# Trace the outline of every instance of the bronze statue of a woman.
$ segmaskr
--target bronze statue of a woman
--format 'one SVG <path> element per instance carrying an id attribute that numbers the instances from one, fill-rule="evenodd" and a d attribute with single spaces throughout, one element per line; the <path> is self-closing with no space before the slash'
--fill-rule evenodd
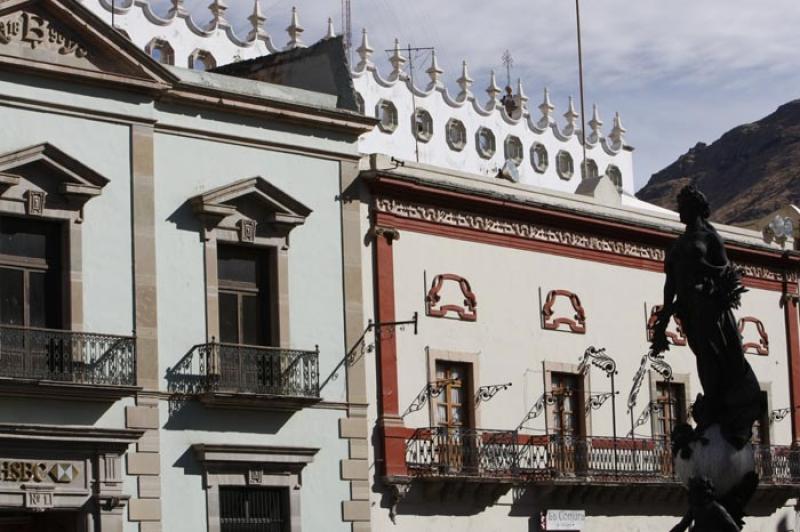
<path id="1" fill-rule="evenodd" d="M 700 433 L 713 424 L 719 424 L 723 437 L 737 449 L 741 449 L 750 439 L 753 424 L 761 415 L 765 407 L 757 380 L 749 364 L 745 359 L 741 338 L 732 310 L 738 307 L 741 295 L 745 290 L 740 283 L 740 275 L 728 260 L 723 240 L 708 220 L 709 205 L 704 195 L 691 185 L 682 189 L 677 197 L 680 219 L 686 226 L 684 233 L 677 239 L 667 253 L 665 263 L 664 303 L 654 330 L 654 337 L 651 348 L 655 355 L 669 349 L 665 334 L 670 317 L 674 314 L 679 318 L 691 349 L 695 355 L 699 377 L 704 393 L 693 406 L 693 417 L 697 423 L 696 432 Z"/>
<path id="2" fill-rule="evenodd" d="M 704 393 L 698 395 L 691 414 L 698 425 L 693 429 L 687 425 L 678 426 L 673 432 L 672 444 L 677 476 L 686 483 L 689 490 L 690 509 L 680 524 L 673 528 L 673 532 L 683 532 L 691 525 L 696 532 L 731 530 L 743 527 L 744 506 L 756 489 L 758 478 L 754 470 L 753 451 L 749 444 L 753 425 L 766 408 L 756 377 L 745 358 L 741 337 L 732 311 L 739 306 L 741 294 L 746 291 L 742 285 L 739 273 L 728 260 L 723 240 L 709 221 L 709 205 L 704 195 L 693 186 L 682 188 L 677 198 L 680 219 L 687 227 L 667 252 L 665 263 L 664 303 L 654 330 L 651 353 L 658 356 L 669 348 L 665 332 L 672 314 L 679 318 L 690 347 L 695 355 L 699 377 Z"/>

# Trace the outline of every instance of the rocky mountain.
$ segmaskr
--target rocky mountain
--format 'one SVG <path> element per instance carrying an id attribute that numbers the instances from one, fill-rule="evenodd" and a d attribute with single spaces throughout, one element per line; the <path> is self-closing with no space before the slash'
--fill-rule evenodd
<path id="1" fill-rule="evenodd" d="M 791 203 L 800 203 L 800 100 L 795 100 L 781 106 L 772 114 L 756 122 L 739 126 L 729 131 L 710 145 L 699 143 L 666 168 L 652 175 L 649 181 L 636 195 L 641 199 L 671 209 L 676 209 L 675 199 L 677 192 L 686 184 L 692 183 L 706 194 L 711 204 L 713 221 L 741 225 L 763 217 Z"/>

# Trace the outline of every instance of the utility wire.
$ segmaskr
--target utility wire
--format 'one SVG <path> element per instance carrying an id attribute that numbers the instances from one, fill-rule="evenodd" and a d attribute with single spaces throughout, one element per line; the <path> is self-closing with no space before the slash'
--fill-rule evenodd
<path id="1" fill-rule="evenodd" d="M 575 0 L 576 8 L 577 39 L 578 53 L 579 77 L 580 104 L 581 110 L 581 141 L 583 153 L 582 170 L 582 178 L 588 177 L 587 170 L 586 145 L 586 129 L 585 110 L 584 87 L 583 65 L 582 48 L 581 32 L 580 9 L 579 0 Z"/>

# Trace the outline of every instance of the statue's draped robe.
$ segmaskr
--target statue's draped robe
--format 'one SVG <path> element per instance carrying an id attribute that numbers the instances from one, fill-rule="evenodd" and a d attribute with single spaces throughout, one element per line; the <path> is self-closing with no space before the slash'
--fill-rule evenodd
<path id="1" fill-rule="evenodd" d="M 695 406 L 693 414 L 699 429 L 719 422 L 724 437 L 738 449 L 750 440 L 753 423 L 760 418 L 765 407 L 757 379 L 745 357 L 740 334 L 731 307 L 730 291 L 737 289 L 730 281 L 733 273 L 725 255 L 722 240 L 713 228 L 705 227 L 684 233 L 669 252 L 668 267 L 675 278 L 676 292 L 675 313 L 680 320 L 689 345 L 697 359 L 697 367 L 704 394 L 703 400 Z M 718 254 L 725 262 L 714 262 L 710 250 L 719 245 Z"/>

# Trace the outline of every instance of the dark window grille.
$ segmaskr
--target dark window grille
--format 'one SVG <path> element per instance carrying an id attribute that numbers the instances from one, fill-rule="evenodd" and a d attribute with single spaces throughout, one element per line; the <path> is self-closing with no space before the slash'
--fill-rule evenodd
<path id="1" fill-rule="evenodd" d="M 288 532 L 290 523 L 288 507 L 288 492 L 287 488 L 220 487 L 220 520 L 221 532 Z"/>

